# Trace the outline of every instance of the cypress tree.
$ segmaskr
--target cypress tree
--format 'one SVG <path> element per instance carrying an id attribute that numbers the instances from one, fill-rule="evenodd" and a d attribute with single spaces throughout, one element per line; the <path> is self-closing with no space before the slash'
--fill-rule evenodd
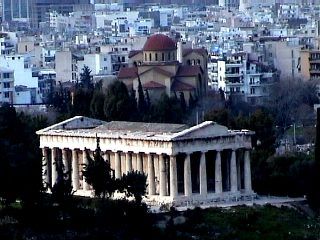
<path id="1" fill-rule="evenodd" d="M 184 114 L 186 111 L 186 103 L 185 99 L 184 94 L 183 92 L 180 92 L 180 102 L 181 108 Z"/>
<path id="2" fill-rule="evenodd" d="M 146 103 L 141 82 L 139 75 L 138 78 L 138 109 L 142 116 L 145 113 L 146 109 Z"/>

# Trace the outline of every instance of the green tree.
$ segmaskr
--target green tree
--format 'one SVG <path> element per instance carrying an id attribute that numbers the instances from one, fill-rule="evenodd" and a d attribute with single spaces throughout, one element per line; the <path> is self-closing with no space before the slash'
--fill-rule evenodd
<path id="1" fill-rule="evenodd" d="M 88 90 L 93 90 L 94 86 L 92 79 L 91 72 L 92 72 L 88 66 L 84 65 L 83 69 L 82 67 L 82 72 L 80 74 L 80 83 L 81 87 L 82 87 Z"/>
<path id="2" fill-rule="evenodd" d="M 186 111 L 186 103 L 185 99 L 184 94 L 183 92 L 180 92 L 180 103 L 182 111 L 184 114 Z"/>
<path id="3" fill-rule="evenodd" d="M 65 171 L 62 162 L 56 161 L 55 167 L 57 172 L 57 181 L 56 181 L 51 189 L 52 194 L 52 198 L 54 202 L 59 204 L 63 211 L 64 212 L 71 206 L 72 202 L 72 197 L 75 191 L 73 191 L 71 179 L 70 174 L 70 172 Z"/>
<path id="4" fill-rule="evenodd" d="M 0 198 L 7 204 L 16 200 L 16 199 L 20 199 L 23 204 L 33 204 L 38 200 L 42 184 L 41 167 L 41 153 L 39 149 L 39 140 L 35 132 L 41 128 L 47 126 L 46 119 L 42 117 L 31 117 L 24 114 L 17 114 L 14 108 L 6 104 L 0 107 Z"/>
<path id="5" fill-rule="evenodd" d="M 309 202 L 312 207 L 317 210 L 317 213 L 320 214 L 320 191 L 318 186 L 320 181 L 320 110 L 318 107 L 317 109 L 317 116 L 316 133 L 316 137 L 314 161 L 311 177 L 309 192 L 308 197 Z"/>
<path id="6" fill-rule="evenodd" d="M 182 123 L 183 115 L 183 113 L 181 107 L 180 102 L 175 100 L 174 98 L 169 98 L 169 96 L 165 93 L 161 95 L 161 96 L 157 103 L 157 104 L 154 105 L 153 112 L 152 120 L 155 121 L 163 123 Z"/>
<path id="7" fill-rule="evenodd" d="M 71 109 L 71 116 L 81 115 L 84 116 L 90 116 L 90 105 L 93 94 L 93 92 L 91 89 L 81 88 L 76 88 L 73 93 L 73 101 Z"/>
<path id="8" fill-rule="evenodd" d="M 92 117 L 97 118 L 101 120 L 105 119 L 104 111 L 103 110 L 105 98 L 105 96 L 103 92 L 98 90 L 95 90 L 93 94 L 93 96 L 91 100 L 90 107 L 90 112 Z"/>
<path id="9" fill-rule="evenodd" d="M 92 159 L 86 150 L 86 156 L 88 160 L 88 164 L 84 164 L 83 174 L 85 178 L 85 181 L 93 187 L 96 197 L 102 198 L 109 197 L 113 194 L 116 189 L 116 183 L 113 171 L 110 166 L 110 163 L 105 161 L 101 155 L 101 152 L 99 144 L 99 138 L 97 138 L 97 147 L 94 154 L 94 159 Z"/>
<path id="10" fill-rule="evenodd" d="M 138 77 L 138 109 L 140 113 L 142 116 L 146 113 L 147 109 L 147 104 L 145 98 L 145 96 L 143 90 L 141 81 L 139 75 Z"/>
<path id="11" fill-rule="evenodd" d="M 121 190 L 125 192 L 126 196 L 129 197 L 134 196 L 136 203 L 140 205 L 142 201 L 142 197 L 146 194 L 146 182 L 147 176 L 143 173 L 138 172 L 140 171 L 132 171 L 125 174 L 124 173 L 121 179 Z"/>
<path id="12" fill-rule="evenodd" d="M 116 81 L 109 85 L 107 89 L 106 96 L 104 104 L 104 110 L 105 116 L 108 121 L 117 120 L 122 120 L 129 121 L 134 118 L 136 111 L 135 104 L 136 103 L 132 102 L 132 99 L 129 94 L 127 88 L 125 84 L 119 81 Z"/>

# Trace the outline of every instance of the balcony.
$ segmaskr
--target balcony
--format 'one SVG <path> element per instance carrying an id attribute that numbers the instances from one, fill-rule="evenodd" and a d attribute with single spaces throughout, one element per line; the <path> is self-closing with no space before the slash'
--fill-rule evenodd
<path id="1" fill-rule="evenodd" d="M 226 72 L 225 75 L 226 78 L 229 78 L 242 77 L 243 74 L 242 73 L 232 72 Z"/>
<path id="2" fill-rule="evenodd" d="M 313 63 L 320 63 L 320 58 L 312 58 L 314 59 L 310 59 L 310 64 Z"/>
<path id="3" fill-rule="evenodd" d="M 1 80 L 0 78 L 0 83 L 14 82 L 14 78 L 2 78 Z"/>
<path id="4" fill-rule="evenodd" d="M 310 74 L 320 73 L 320 69 L 310 69 Z"/>

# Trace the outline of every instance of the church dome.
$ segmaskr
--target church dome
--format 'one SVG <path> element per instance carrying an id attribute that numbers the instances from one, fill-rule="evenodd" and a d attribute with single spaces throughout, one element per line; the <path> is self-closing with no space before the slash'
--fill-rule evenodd
<path id="1" fill-rule="evenodd" d="M 171 51 L 176 49 L 176 44 L 172 39 L 165 35 L 161 34 L 154 34 L 156 35 L 152 35 L 146 42 L 143 48 L 143 51 Z"/>

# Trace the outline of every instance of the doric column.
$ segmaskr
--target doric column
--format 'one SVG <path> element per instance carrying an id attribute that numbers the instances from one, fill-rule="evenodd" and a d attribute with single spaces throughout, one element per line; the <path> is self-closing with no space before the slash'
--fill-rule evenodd
<path id="1" fill-rule="evenodd" d="M 82 161 L 84 165 L 88 165 L 88 160 L 85 149 L 83 152 L 82 150 Z M 83 190 L 88 190 L 90 189 L 89 185 L 86 181 L 86 179 L 84 175 L 83 178 L 83 185 L 82 183 L 83 187 Z"/>
<path id="2" fill-rule="evenodd" d="M 207 180 L 206 163 L 205 152 L 201 152 L 200 163 L 199 167 L 200 185 L 200 194 L 203 195 L 207 195 Z"/>
<path id="3" fill-rule="evenodd" d="M 72 149 L 72 186 L 75 191 L 79 189 L 79 161 L 77 151 L 76 149 Z"/>
<path id="4" fill-rule="evenodd" d="M 236 155 L 236 151 L 234 150 L 232 150 L 230 166 L 230 174 L 231 188 L 231 192 L 237 192 L 238 188 L 237 179 L 237 172 Z"/>
<path id="5" fill-rule="evenodd" d="M 137 166 L 137 170 L 141 173 L 143 173 L 143 157 L 141 153 L 137 153 L 137 164 L 136 162 Z"/>
<path id="6" fill-rule="evenodd" d="M 68 173 L 69 171 L 68 156 L 68 150 L 66 149 L 62 149 L 62 160 L 64 169 L 64 173 Z"/>
<path id="7" fill-rule="evenodd" d="M 244 179 L 245 191 L 248 192 L 252 192 L 251 174 L 251 169 L 250 158 L 250 154 L 249 150 L 245 150 L 244 163 Z"/>
<path id="8" fill-rule="evenodd" d="M 108 153 L 106 152 L 104 152 L 103 157 L 104 161 L 109 163 L 110 165 L 110 157 Z"/>
<path id="9" fill-rule="evenodd" d="M 121 157 L 120 152 L 115 152 L 115 166 L 114 164 L 115 168 L 115 178 L 121 178 Z"/>
<path id="10" fill-rule="evenodd" d="M 190 154 L 188 153 L 186 153 L 186 156 L 184 162 L 184 190 L 185 196 L 191 196 L 192 194 L 192 182 L 191 177 Z"/>
<path id="11" fill-rule="evenodd" d="M 149 191 L 149 195 L 155 195 L 155 178 L 154 165 L 153 158 L 152 154 L 148 154 L 148 183 Z"/>
<path id="12" fill-rule="evenodd" d="M 172 197 L 176 197 L 178 195 L 177 180 L 177 169 L 176 156 L 170 156 L 170 196 Z"/>
<path id="13" fill-rule="evenodd" d="M 49 171 L 50 167 L 49 166 L 49 162 L 48 149 L 46 148 L 42 148 L 42 157 L 43 155 L 42 162 L 42 171 L 43 183 L 46 188 L 47 184 L 48 186 L 50 182 L 50 176 Z"/>
<path id="14" fill-rule="evenodd" d="M 160 196 L 166 196 L 167 194 L 167 176 L 165 162 L 164 156 L 165 155 L 161 154 L 159 156 L 159 160 L 160 176 Z"/>
<path id="15" fill-rule="evenodd" d="M 216 154 L 215 167 L 215 193 L 219 194 L 222 193 L 222 179 L 221 162 L 221 152 L 219 151 L 218 150 Z"/>
<path id="16" fill-rule="evenodd" d="M 127 172 L 131 172 L 132 170 L 132 154 L 129 152 L 127 152 L 126 155 L 126 170 Z"/>
<path id="17" fill-rule="evenodd" d="M 240 158 L 238 158 L 236 162 L 237 166 L 237 189 L 240 190 L 241 190 L 241 164 L 240 166 L 241 162 Z"/>
<path id="18" fill-rule="evenodd" d="M 52 179 L 51 181 L 52 187 L 53 187 L 57 180 L 58 176 L 57 168 L 58 166 L 57 167 L 58 161 L 57 154 L 57 150 L 56 148 L 52 148 L 51 151 L 51 175 Z"/>

